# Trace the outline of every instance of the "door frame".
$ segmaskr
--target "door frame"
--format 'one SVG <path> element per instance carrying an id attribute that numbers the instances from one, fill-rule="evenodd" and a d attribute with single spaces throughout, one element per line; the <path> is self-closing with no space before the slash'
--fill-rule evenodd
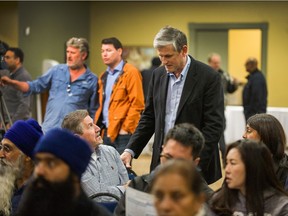
<path id="1" fill-rule="evenodd" d="M 227 31 L 231 29 L 260 29 L 261 31 L 261 70 L 266 76 L 267 58 L 267 53 L 268 27 L 268 23 L 264 22 L 262 23 L 189 23 L 188 25 L 190 38 L 189 41 L 190 45 L 189 52 L 192 56 L 194 56 L 196 52 L 196 35 L 197 31 L 201 31 L 206 30 L 210 31 L 214 30 Z"/>

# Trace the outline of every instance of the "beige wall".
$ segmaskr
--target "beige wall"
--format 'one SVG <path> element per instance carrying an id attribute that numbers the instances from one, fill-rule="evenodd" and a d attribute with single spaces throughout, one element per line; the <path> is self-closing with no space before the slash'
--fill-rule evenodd
<path id="1" fill-rule="evenodd" d="M 102 38 L 106 37 L 115 36 L 119 38 L 124 45 L 134 45 L 151 46 L 153 38 L 159 29 L 165 25 L 169 24 L 180 29 L 189 36 L 188 23 L 192 22 L 203 23 L 246 23 L 265 22 L 269 23 L 268 34 L 267 77 L 269 94 L 268 102 L 270 106 L 288 106 L 288 78 L 287 74 L 288 62 L 288 12 L 288 2 L 113 2 L 93 2 L 91 5 L 91 30 L 90 34 L 91 44 L 91 60 L 90 65 L 95 73 L 99 73 L 105 69 L 100 57 L 100 43 Z"/>
<path id="2" fill-rule="evenodd" d="M 201 23 L 246 23 L 265 22 L 269 23 L 268 34 L 267 76 L 269 95 L 268 101 L 270 106 L 284 106 L 288 107 L 288 97 L 286 93 L 288 90 L 288 77 L 286 71 L 288 67 L 288 12 L 288 2 L 112 2 L 91 2 L 90 13 L 91 20 L 90 25 L 90 41 L 91 47 L 90 66 L 93 71 L 98 74 L 105 69 L 100 56 L 100 43 L 102 38 L 106 37 L 115 36 L 119 38 L 124 45 L 131 45 L 152 46 L 153 38 L 160 28 L 168 24 L 179 28 L 189 36 L 188 24 L 192 22 Z M 0 2 L 0 40 L 3 40 L 13 46 L 17 46 L 22 35 L 19 31 L 19 25 L 17 9 L 17 3 L 13 2 Z"/>
<path id="3" fill-rule="evenodd" d="M 2 2 L 0 6 L 0 40 L 1 40 L 7 43 L 11 46 L 18 46 L 18 18 L 17 3 L 13 2 Z"/>

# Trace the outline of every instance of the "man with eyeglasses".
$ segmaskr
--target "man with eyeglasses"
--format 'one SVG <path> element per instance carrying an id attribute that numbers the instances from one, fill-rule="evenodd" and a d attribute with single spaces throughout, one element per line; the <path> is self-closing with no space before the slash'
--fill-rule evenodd
<path id="1" fill-rule="evenodd" d="M 1 87 L 0 89 L 8 110 L 2 109 L 3 111 L 8 111 L 8 113 L 2 113 L 4 116 L 3 120 L 5 124 L 5 128 L 7 129 L 12 126 L 10 124 L 18 120 L 26 120 L 31 117 L 31 109 L 32 97 L 30 96 L 25 97 L 22 92 L 19 91 L 9 85 Z M 0 75 L 5 75 L 9 76 L 12 80 L 23 81 L 32 81 L 31 76 L 29 72 L 25 69 L 23 65 L 24 59 L 24 55 L 23 51 L 19 48 L 11 47 L 6 50 L 4 57 L 4 60 L 8 71 L 2 70 Z M 11 118 L 11 123 L 10 121 Z"/>
<path id="2" fill-rule="evenodd" d="M 41 127 L 38 122 L 33 119 L 25 120 L 19 120 L 14 123 L 11 127 L 5 134 L 3 139 L 0 144 L 0 216 L 13 216 L 16 212 L 24 190 L 29 180 L 32 175 L 34 168 L 34 163 L 32 159 L 32 153 L 34 148 L 36 144 L 39 139 L 43 134 Z"/>
<path id="3" fill-rule="evenodd" d="M 42 125 L 44 133 L 50 129 L 56 127 L 60 128 L 64 117 L 67 114 L 78 109 L 88 109 L 90 117 L 94 118 L 96 107 L 97 109 L 97 76 L 92 73 L 85 63 L 89 55 L 89 48 L 88 41 L 84 38 L 79 38 L 71 37 L 66 44 L 66 64 L 60 64 L 51 68 L 43 75 L 36 80 L 25 82 L 12 79 L 6 76 L 1 78 L 3 84 L 11 85 L 17 89 L 23 92 L 27 95 L 40 93 L 49 90 L 49 94 L 44 121 Z"/>
<path id="4" fill-rule="evenodd" d="M 168 160 L 175 159 L 181 159 L 195 162 L 196 167 L 199 163 L 200 159 L 200 154 L 204 146 L 204 138 L 202 134 L 196 127 L 191 124 L 187 123 L 183 123 L 178 125 L 177 125 L 170 129 L 165 137 L 164 142 L 160 156 L 160 163 L 163 164 Z M 155 172 L 160 165 L 150 173 L 145 175 L 135 177 L 129 184 L 128 186 L 144 192 L 150 192 L 150 186 Z M 125 198 L 126 194 L 120 199 L 120 200 L 115 210 L 114 215 L 121 216 L 125 216 L 126 210 L 126 205 Z M 198 186 L 203 188 L 202 189 L 206 195 L 207 201 L 213 193 L 213 191 L 207 184 L 203 177 L 202 179 L 202 184 Z"/>

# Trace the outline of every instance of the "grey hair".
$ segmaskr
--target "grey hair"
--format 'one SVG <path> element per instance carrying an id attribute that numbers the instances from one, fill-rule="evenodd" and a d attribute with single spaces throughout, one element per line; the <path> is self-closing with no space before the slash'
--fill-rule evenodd
<path id="1" fill-rule="evenodd" d="M 187 38 L 185 34 L 179 30 L 170 26 L 166 26 L 161 29 L 160 30 L 156 35 L 153 42 L 154 48 L 158 48 L 169 45 L 173 45 L 173 46 L 177 52 L 180 52 L 185 44 L 186 46 L 187 44 Z"/>
<path id="2" fill-rule="evenodd" d="M 89 45 L 87 39 L 83 38 L 79 38 L 73 37 L 69 39 L 66 43 L 67 48 L 69 46 L 70 46 L 80 49 L 80 52 L 86 52 L 87 54 L 86 58 L 85 59 L 85 60 L 88 59 L 89 53 Z"/>
<path id="3" fill-rule="evenodd" d="M 61 127 L 70 131 L 75 134 L 77 134 L 82 135 L 83 133 L 82 121 L 83 121 L 85 117 L 89 115 L 88 111 L 83 109 L 82 110 L 78 110 L 71 112 L 64 117 Z"/>

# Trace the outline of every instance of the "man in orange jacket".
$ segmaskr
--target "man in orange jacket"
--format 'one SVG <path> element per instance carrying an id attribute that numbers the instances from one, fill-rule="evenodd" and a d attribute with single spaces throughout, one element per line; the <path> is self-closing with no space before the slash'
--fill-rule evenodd
<path id="1" fill-rule="evenodd" d="M 114 37 L 110 38 L 102 39 L 102 44 L 101 53 L 104 64 L 108 66 L 105 72 L 101 74 L 98 81 L 99 87 L 98 94 L 99 92 L 99 107 L 96 112 L 94 122 L 104 130 L 103 140 L 105 144 L 113 146 L 121 154 L 124 150 L 129 140 L 137 125 L 144 107 L 144 98 L 142 86 L 142 79 L 140 71 L 137 68 L 123 60 L 122 55 L 123 48 L 121 43 L 117 38 Z"/>

